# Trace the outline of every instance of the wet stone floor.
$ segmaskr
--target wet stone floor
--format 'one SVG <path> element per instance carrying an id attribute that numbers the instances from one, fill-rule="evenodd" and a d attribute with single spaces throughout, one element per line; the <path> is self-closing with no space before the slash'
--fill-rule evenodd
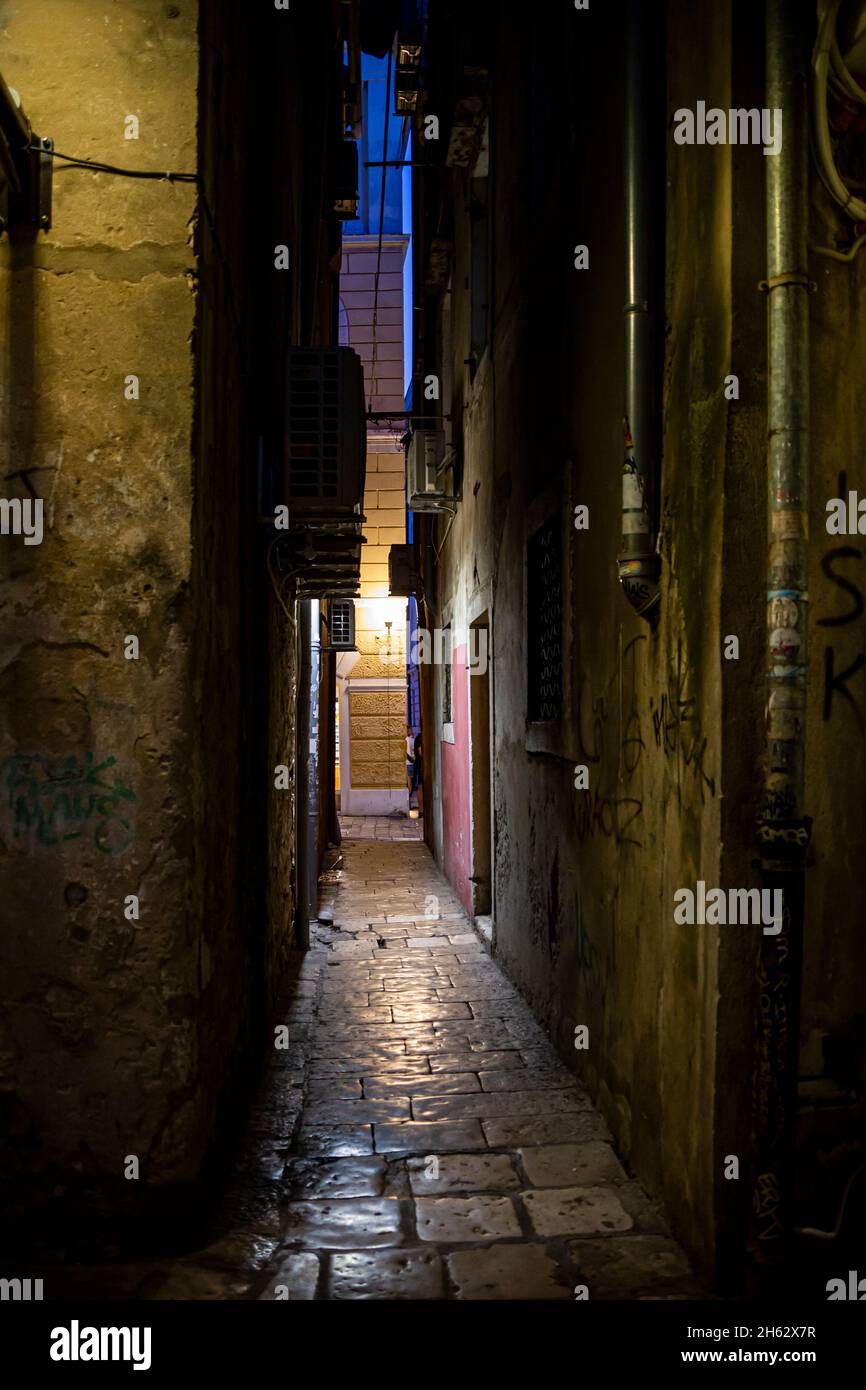
<path id="1" fill-rule="evenodd" d="M 326 875 L 312 949 L 298 960 L 281 1009 L 290 1044 L 275 1054 L 222 1215 L 222 1228 L 209 1246 L 178 1259 L 81 1272 L 69 1293 L 104 1292 L 107 1275 L 114 1296 L 168 1299 L 574 1299 L 577 1285 L 585 1285 L 590 1299 L 705 1298 L 662 1218 L 617 1160 L 607 1127 L 484 946 L 423 843 L 346 839 L 336 869 Z"/>
<path id="2" fill-rule="evenodd" d="M 398 812 L 383 816 L 351 815 L 341 813 L 339 819 L 343 839 L 405 840 L 421 841 L 423 837 L 421 818 L 412 819 L 406 812 Z"/>

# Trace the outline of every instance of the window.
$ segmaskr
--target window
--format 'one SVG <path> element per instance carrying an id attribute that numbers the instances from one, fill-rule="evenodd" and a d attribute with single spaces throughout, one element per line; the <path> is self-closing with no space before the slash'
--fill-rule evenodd
<path id="1" fill-rule="evenodd" d="M 558 510 L 527 541 L 527 669 L 528 719 L 532 722 L 547 722 L 561 720 L 563 712 L 563 603 L 561 514 Z"/>
<path id="2" fill-rule="evenodd" d="M 451 630 L 450 625 L 443 630 L 443 649 L 442 653 L 443 661 L 443 686 L 442 719 L 443 725 L 453 725 L 453 709 L 452 705 L 453 695 L 452 673 Z"/>

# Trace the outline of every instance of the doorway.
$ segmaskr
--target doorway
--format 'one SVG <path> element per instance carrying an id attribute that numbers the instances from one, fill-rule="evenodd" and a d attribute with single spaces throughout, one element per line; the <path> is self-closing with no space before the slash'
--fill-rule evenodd
<path id="1" fill-rule="evenodd" d="M 492 811 L 489 640 L 489 618 L 486 610 L 471 624 L 467 654 L 470 718 L 470 759 L 472 863 L 471 872 L 473 915 L 477 917 L 492 917 Z"/>

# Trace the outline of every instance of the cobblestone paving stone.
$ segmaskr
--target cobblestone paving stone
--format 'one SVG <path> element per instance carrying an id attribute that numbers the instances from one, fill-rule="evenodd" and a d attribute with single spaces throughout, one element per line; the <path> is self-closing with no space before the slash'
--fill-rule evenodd
<path id="1" fill-rule="evenodd" d="M 341 832 L 344 839 L 354 838 L 380 840 L 408 840 L 420 842 L 423 838 L 423 822 L 421 818 L 413 819 L 407 815 L 370 816 L 341 814 L 339 817 Z"/>
<path id="2" fill-rule="evenodd" d="M 114 1296 L 189 1299 L 565 1299 L 584 1283 L 590 1298 L 706 1298 L 661 1215 L 619 1163 L 603 1120 L 475 933 L 460 903 L 422 843 L 344 839 L 340 867 L 326 875 L 312 949 L 298 958 L 279 1015 L 289 1029 L 289 1048 L 275 1049 L 269 1076 L 253 1112 L 249 1135 L 211 1245 L 180 1259 L 118 1266 L 107 1272 Z M 56 1272 L 56 1291 L 105 1296 L 105 1277 Z"/>

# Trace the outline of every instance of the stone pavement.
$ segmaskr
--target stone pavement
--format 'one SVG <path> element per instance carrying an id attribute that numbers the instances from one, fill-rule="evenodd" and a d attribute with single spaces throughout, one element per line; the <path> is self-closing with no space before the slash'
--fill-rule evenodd
<path id="1" fill-rule="evenodd" d="M 310 1029 L 305 1105 L 285 1175 L 288 1191 L 282 1246 L 265 1297 L 283 1280 L 298 1297 L 357 1298 L 567 1299 L 584 1282 L 591 1298 L 702 1297 L 687 1264 L 660 1217 L 617 1160 L 605 1125 L 570 1072 L 561 1064 L 529 1010 L 479 942 L 460 903 L 423 845 L 345 841 L 342 867 L 324 889 L 322 909 L 333 908 L 334 923 L 315 932 L 322 963 L 314 1026 Z"/>
<path id="2" fill-rule="evenodd" d="M 341 814 L 339 818 L 341 831 L 344 838 L 374 839 L 376 840 L 419 841 L 423 840 L 423 823 L 422 819 L 413 820 L 407 816 L 366 816 Z"/>
<path id="3" fill-rule="evenodd" d="M 606 1126 L 502 972 L 486 953 L 424 844 L 346 840 L 337 868 L 324 876 L 320 915 L 334 922 L 313 927 L 313 949 L 299 956 L 281 1010 L 290 1046 L 275 1048 L 269 1075 L 251 1118 L 248 1140 L 210 1245 L 177 1259 L 121 1265 L 99 1271 L 45 1271 L 47 1298 L 67 1293 L 167 1299 L 574 1299 L 576 1285 L 586 1285 L 590 1299 L 705 1298 L 664 1221 L 616 1158 Z"/>

